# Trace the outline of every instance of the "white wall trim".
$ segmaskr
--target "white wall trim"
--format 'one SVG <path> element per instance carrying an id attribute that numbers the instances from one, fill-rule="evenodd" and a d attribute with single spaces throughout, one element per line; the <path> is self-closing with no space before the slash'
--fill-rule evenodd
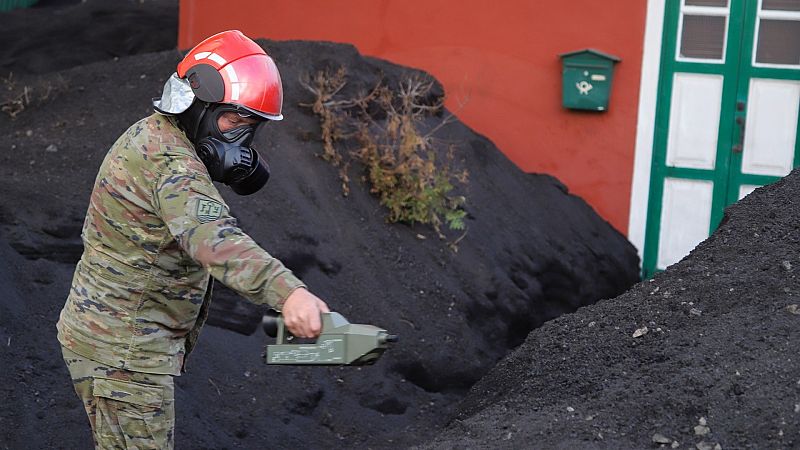
<path id="1" fill-rule="evenodd" d="M 628 231 L 628 238 L 637 249 L 641 261 L 643 253 L 650 181 L 650 175 L 653 147 L 657 98 L 664 16 L 666 0 L 648 0 L 646 17 L 641 79 L 639 99 L 633 175 L 630 204 L 630 211 Z"/>

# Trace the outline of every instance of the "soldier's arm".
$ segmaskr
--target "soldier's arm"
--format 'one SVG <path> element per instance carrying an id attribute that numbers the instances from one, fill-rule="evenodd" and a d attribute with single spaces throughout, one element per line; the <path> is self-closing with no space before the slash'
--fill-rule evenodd
<path id="1" fill-rule="evenodd" d="M 228 207 L 213 184 L 201 162 L 187 156 L 176 164 L 174 160 L 170 169 L 159 177 L 154 194 L 156 209 L 181 247 L 196 261 L 209 271 L 213 277 L 245 297 L 258 304 L 266 304 L 279 309 L 293 291 L 305 285 L 297 278 L 277 259 L 270 255 L 238 227 L 236 219 L 230 216 Z"/>

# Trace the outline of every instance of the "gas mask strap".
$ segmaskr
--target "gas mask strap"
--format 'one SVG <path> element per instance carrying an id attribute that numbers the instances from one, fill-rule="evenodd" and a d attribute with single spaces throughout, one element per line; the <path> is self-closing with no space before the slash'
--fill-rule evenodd
<path id="1" fill-rule="evenodd" d="M 204 102 L 204 107 L 195 123 L 195 128 L 192 133 L 192 139 L 195 143 L 200 140 L 197 135 L 202 122 L 205 115 L 209 109 L 210 105 L 209 103 Z"/>

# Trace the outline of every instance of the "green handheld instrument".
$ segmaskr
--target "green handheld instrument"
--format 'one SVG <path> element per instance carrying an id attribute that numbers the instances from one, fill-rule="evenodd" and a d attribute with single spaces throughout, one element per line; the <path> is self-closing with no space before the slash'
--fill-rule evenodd
<path id="1" fill-rule="evenodd" d="M 282 316 L 277 311 L 271 310 L 263 317 L 262 326 L 267 335 L 276 338 L 276 344 L 267 345 L 266 364 L 299 365 L 350 365 L 357 366 L 374 364 L 387 348 L 389 344 L 397 341 L 398 337 L 389 333 L 385 330 L 371 325 L 351 324 L 340 314 L 335 312 L 321 313 L 322 329 L 320 336 L 312 343 L 290 343 L 294 338 L 285 327 Z"/>

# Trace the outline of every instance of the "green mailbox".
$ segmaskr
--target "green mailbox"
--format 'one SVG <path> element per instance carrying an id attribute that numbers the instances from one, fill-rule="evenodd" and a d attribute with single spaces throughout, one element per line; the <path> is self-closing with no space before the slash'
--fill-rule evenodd
<path id="1" fill-rule="evenodd" d="M 584 49 L 566 53 L 559 55 L 562 61 L 562 103 L 564 107 L 571 109 L 602 111 L 607 110 L 611 87 L 612 77 L 615 64 L 622 60 L 618 57 L 591 49 Z"/>

